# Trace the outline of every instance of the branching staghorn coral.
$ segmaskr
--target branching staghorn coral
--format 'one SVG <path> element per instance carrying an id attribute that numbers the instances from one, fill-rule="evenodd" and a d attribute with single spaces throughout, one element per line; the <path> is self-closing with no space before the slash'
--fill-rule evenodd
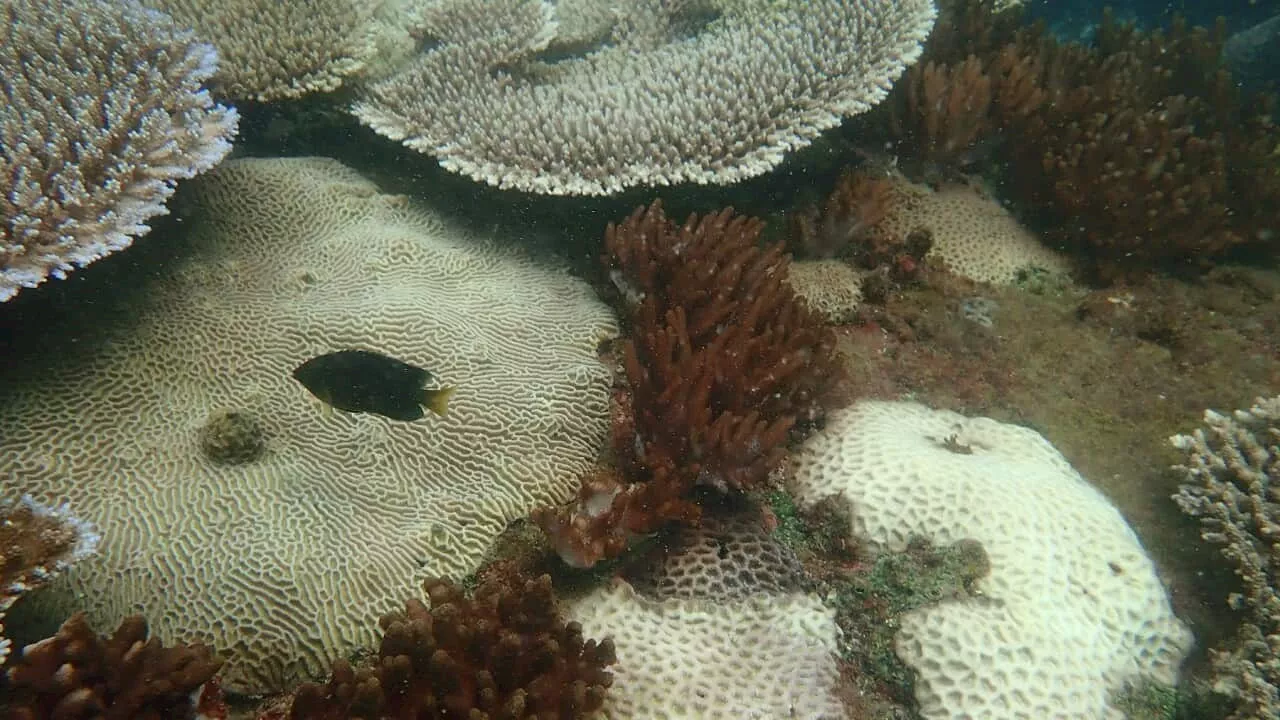
<path id="1" fill-rule="evenodd" d="M 621 553 L 633 535 L 653 532 L 670 521 L 695 522 L 701 510 L 690 495 L 699 485 L 728 493 L 768 487 L 785 460 L 788 442 L 840 400 L 844 370 L 835 350 L 835 336 L 793 291 L 786 279 L 790 261 L 779 244 L 761 249 L 756 242 L 764 223 L 728 210 L 674 224 L 656 202 L 606 231 L 606 260 L 615 282 L 634 303 L 631 336 L 622 351 L 630 388 L 632 437 L 614 438 L 620 473 L 601 473 L 585 482 L 576 507 L 539 511 L 535 516 L 565 562 L 582 567 Z"/>
<path id="2" fill-rule="evenodd" d="M 189 720 L 227 716 L 214 676 L 222 664 L 207 647 L 198 644 L 165 648 L 154 638 L 149 639 L 147 623 L 139 616 L 127 617 L 109 637 L 96 636 L 81 612 L 67 620 L 54 636 L 28 646 L 8 670 L 0 710 L 0 716 L 14 720 L 60 720 L 64 718 L 93 718 L 97 720 Z"/>
<path id="3" fill-rule="evenodd" d="M 886 102 L 872 116 L 896 142 L 899 155 L 907 160 L 924 162 L 926 171 L 952 171 L 977 162 L 991 149 L 1001 130 L 1004 118 L 1029 111 L 1043 101 L 1038 75 L 1028 89 L 1027 77 L 1036 66 L 1025 55 L 1002 52 L 1014 39 L 1021 11 L 1000 12 L 1000 3 L 995 0 L 941 0 L 935 30 L 928 39 L 921 60 L 909 68 Z"/>
<path id="4" fill-rule="evenodd" d="M 375 664 L 354 669 L 348 661 L 336 661 L 331 679 L 326 684 L 306 683 L 296 693 L 289 712 L 290 720 L 473 718 L 477 720 L 568 720 L 590 717 L 600 708 L 613 677 L 606 668 L 616 662 L 612 640 L 584 640 L 581 626 L 560 619 L 549 575 L 522 582 L 499 578 L 483 583 L 470 598 L 459 586 L 444 580 L 428 581 L 425 586 L 431 605 L 409 599 L 403 611 L 385 615 L 380 622 L 384 635 Z"/>
<path id="5" fill-rule="evenodd" d="M 71 515 L 65 506 L 51 508 L 37 503 L 28 496 L 14 503 L 0 503 L 0 665 L 5 662 L 11 643 L 2 635 L 4 614 L 20 596 L 47 583 L 71 565 L 96 551 L 99 537 L 93 526 Z"/>
<path id="6" fill-rule="evenodd" d="M 926 160 L 963 162 L 982 136 L 991 132 L 990 121 L 993 96 L 992 79 L 986 72 L 985 63 L 973 55 L 956 65 L 940 65 L 932 61 L 913 67 L 904 84 L 905 110 L 900 117 L 897 129 L 904 141 L 912 144 L 916 154 Z"/>
<path id="7" fill-rule="evenodd" d="M 0 302 L 12 298 L 22 287 L 34 287 L 50 276 L 57 278 L 131 244 L 133 238 L 147 233 L 150 218 L 166 212 L 164 205 L 177 181 L 210 169 L 229 152 L 237 121 L 236 111 L 215 104 L 201 85 L 214 71 L 217 59 L 212 47 L 199 43 L 163 15 L 128 0 L 113 3 L 90 0 L 3 0 L 0 36 L 0 85 L 4 94 L 0 120 Z"/>
<path id="8" fill-rule="evenodd" d="M 1206 410 L 1204 428 L 1171 438 L 1173 445 L 1188 454 L 1188 464 L 1175 467 L 1187 481 L 1173 498 L 1185 513 L 1200 520 L 1204 540 L 1222 546 L 1222 553 L 1242 580 L 1244 592 L 1231 594 L 1227 600 L 1231 607 L 1248 613 L 1233 647 L 1212 654 L 1217 676 L 1214 689 L 1238 702 L 1232 720 L 1280 716 L 1280 395 L 1269 399 L 1259 398 L 1251 409 L 1228 416 Z"/>
<path id="9" fill-rule="evenodd" d="M 539 54 L 556 41 L 557 23 L 550 4 L 541 0 L 445 0 L 426 13 L 425 36 L 434 41 L 412 65 L 365 90 L 352 111 L 377 132 L 437 158 L 445 168 L 494 185 L 547 194 L 610 194 L 635 185 L 664 185 L 683 182 L 727 184 L 765 173 L 777 165 L 789 151 L 808 145 L 818 134 L 879 103 L 899 74 L 914 61 L 935 17 L 931 0 L 817 0 L 801 3 L 735 2 L 690 37 L 676 30 L 690 3 L 648 0 L 632 3 L 613 31 L 619 38 L 582 56 L 551 63 L 539 61 Z"/>

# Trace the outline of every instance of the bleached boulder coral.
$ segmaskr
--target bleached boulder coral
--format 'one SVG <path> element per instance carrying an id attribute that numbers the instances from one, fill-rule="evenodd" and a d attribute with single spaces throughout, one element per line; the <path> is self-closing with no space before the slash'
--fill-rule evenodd
<path id="1" fill-rule="evenodd" d="M 918 673 L 916 692 L 922 715 L 929 720 L 972 718 L 999 720 L 1033 717 L 1123 718 L 1110 703 L 1113 693 L 1144 677 L 1171 685 L 1192 641 L 1189 630 L 1175 616 L 1152 562 L 1131 528 L 1104 495 L 1088 483 L 1044 437 L 1026 428 L 900 402 L 861 402 L 832 416 L 824 430 L 807 441 L 797 456 L 793 490 L 807 504 L 834 496 L 848 503 L 854 535 L 875 550 L 902 551 L 914 535 L 944 546 L 967 538 L 982 543 L 992 571 L 975 585 L 976 598 L 945 602 L 905 614 L 895 639 L 896 654 Z"/>

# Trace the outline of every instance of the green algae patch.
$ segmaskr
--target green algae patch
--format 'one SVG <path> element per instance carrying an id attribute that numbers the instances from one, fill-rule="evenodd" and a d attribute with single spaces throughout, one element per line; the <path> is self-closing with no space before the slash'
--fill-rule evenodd
<path id="1" fill-rule="evenodd" d="M 1204 682 L 1191 681 L 1175 687 L 1154 683 L 1147 683 L 1131 687 L 1114 698 L 1113 704 L 1124 713 L 1127 720 L 1224 720 L 1231 704 L 1223 702 L 1221 697 L 1217 697 Z"/>
<path id="2" fill-rule="evenodd" d="M 893 649 L 893 638 L 898 628 L 898 619 L 907 612 L 938 603 L 971 597 L 973 584 L 989 571 L 988 557 L 982 547 L 974 541 L 963 541 L 947 547 L 936 547 L 923 540 L 915 540 L 904 552 L 881 555 L 873 562 L 829 584 L 830 602 L 836 608 L 838 624 L 844 634 L 839 645 L 842 658 L 856 667 L 866 690 L 887 695 L 897 701 L 910 704 L 913 697 L 913 673 L 897 657 Z"/>

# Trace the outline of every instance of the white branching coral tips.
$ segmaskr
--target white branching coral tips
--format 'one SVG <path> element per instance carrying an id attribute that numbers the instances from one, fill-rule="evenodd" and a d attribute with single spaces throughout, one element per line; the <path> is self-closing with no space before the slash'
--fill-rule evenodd
<path id="1" fill-rule="evenodd" d="M 265 102 L 336 90 L 349 78 L 367 69 L 381 45 L 397 42 L 404 31 L 395 26 L 396 17 L 412 18 L 414 4 L 425 0 L 314 0 L 303 2 L 274 0 L 141 0 L 145 4 L 169 14 L 180 26 L 191 28 L 200 40 L 214 44 L 222 60 L 211 82 L 218 96 L 235 100 L 252 99 Z"/>
<path id="2" fill-rule="evenodd" d="M 808 145 L 819 133 L 879 103 L 900 73 L 917 58 L 936 15 L 931 0 L 816 0 L 783 4 L 756 0 L 718 3 L 719 13 L 704 13 L 708 4 L 646 0 L 632 3 L 609 31 L 610 42 L 555 62 L 538 56 L 547 47 L 573 47 L 591 33 L 553 12 L 583 12 L 584 3 L 551 4 L 542 0 L 443 0 L 426 15 L 427 51 L 397 73 L 368 87 L 352 111 L 378 133 L 437 157 L 445 168 L 499 187 L 556 195 L 605 195 L 633 186 L 682 183 L 729 184 L 770 171 L 791 151 Z"/>
<path id="3" fill-rule="evenodd" d="M 1280 711 L 1280 485 L 1280 395 L 1269 399 L 1258 398 L 1252 408 L 1229 416 L 1206 410 L 1204 428 L 1170 438 L 1171 443 L 1188 455 L 1187 463 L 1176 467 L 1187 481 L 1173 498 L 1183 511 L 1201 521 L 1203 539 L 1218 546 L 1243 582 L 1243 593 L 1233 593 L 1226 599 L 1233 608 L 1247 613 L 1233 647 L 1213 653 L 1216 689 L 1237 701 L 1232 720 L 1276 716 Z"/>
<path id="4" fill-rule="evenodd" d="M 148 232 L 148 220 L 162 213 L 176 182 L 211 168 L 229 152 L 237 121 L 235 110 L 216 105 L 200 85 L 214 72 L 217 58 L 212 47 L 198 43 L 165 16 L 132 2 L 94 2 L 90 0 L 0 0 L 4 15 L 0 38 L 0 83 L 5 99 L 0 115 L 0 301 L 8 300 L 24 287 L 34 287 L 50 276 L 58 277 L 130 245 L 133 238 Z"/>
<path id="5" fill-rule="evenodd" d="M 94 526 L 71 515 L 65 505 L 52 507 L 40 504 L 26 495 L 16 502 L 0 501 L 0 664 L 4 663 L 10 648 L 9 641 L 3 637 L 3 615 L 20 596 L 47 583 L 72 564 L 96 551 L 100 538 Z"/>

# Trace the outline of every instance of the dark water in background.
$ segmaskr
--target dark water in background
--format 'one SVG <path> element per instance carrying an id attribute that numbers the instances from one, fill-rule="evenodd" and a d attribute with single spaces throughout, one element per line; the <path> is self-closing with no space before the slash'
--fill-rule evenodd
<path id="1" fill-rule="evenodd" d="M 1033 16 L 1044 19 L 1061 36 L 1068 38 L 1087 37 L 1103 9 L 1109 6 L 1121 18 L 1131 19 L 1147 26 L 1165 24 L 1173 14 L 1180 14 L 1196 25 L 1212 25 L 1220 15 L 1227 19 L 1229 32 L 1239 31 L 1280 13 L 1280 0 L 1183 0 L 1175 2 L 1156 0 L 1073 0 L 1069 2 L 1058 0 L 1029 0 L 1027 6 Z"/>

